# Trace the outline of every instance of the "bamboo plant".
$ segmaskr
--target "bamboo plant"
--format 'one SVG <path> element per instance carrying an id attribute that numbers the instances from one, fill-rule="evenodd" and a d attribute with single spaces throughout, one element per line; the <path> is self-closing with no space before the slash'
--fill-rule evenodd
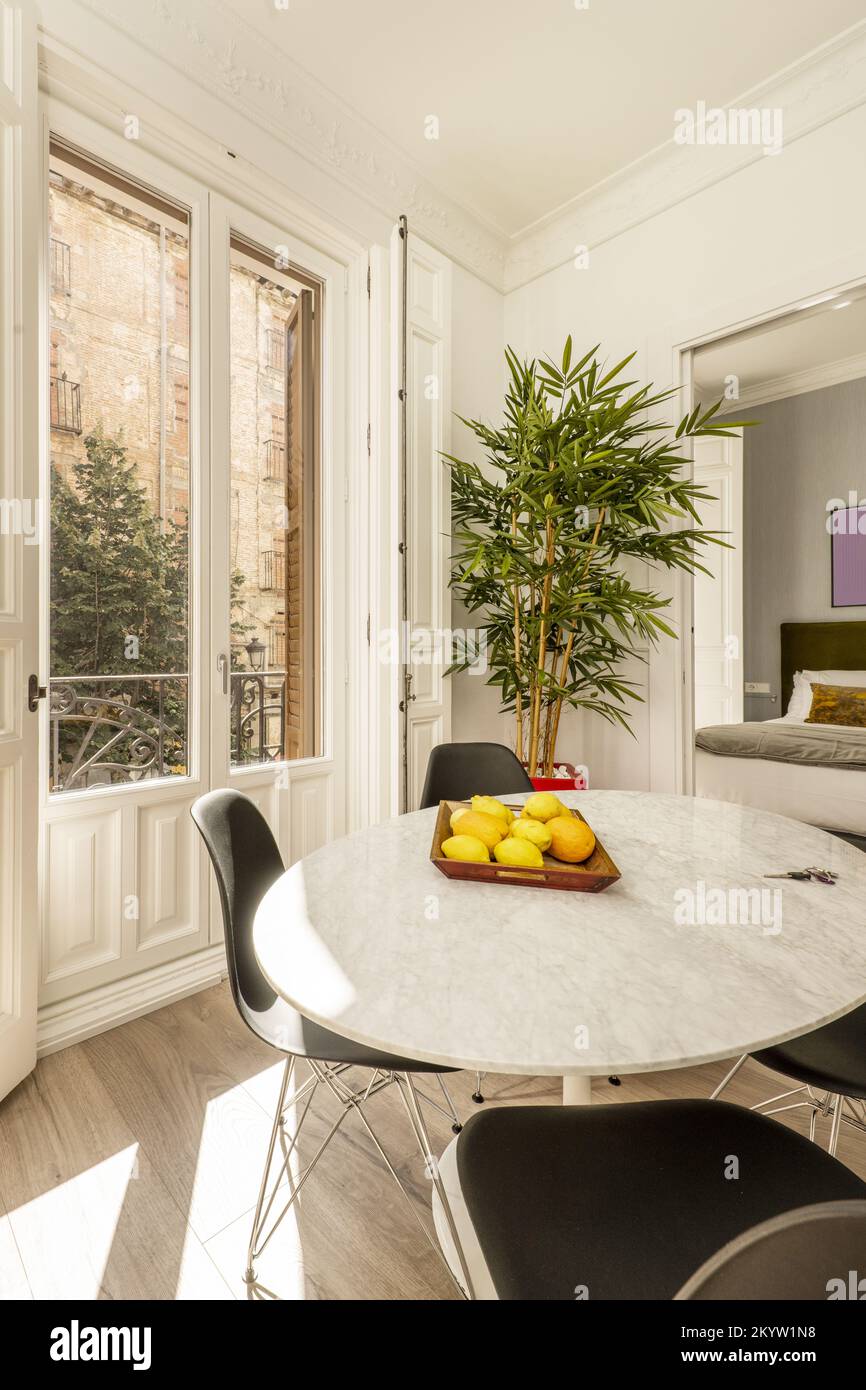
<path id="1" fill-rule="evenodd" d="M 444 455 L 451 472 L 454 552 L 450 584 L 470 612 L 478 614 L 486 645 L 488 684 L 499 687 L 503 709 L 515 713 L 515 750 L 532 775 L 552 776 L 563 706 L 588 709 L 630 731 L 628 701 L 641 700 L 637 683 L 620 675 L 624 662 L 674 632 L 661 615 L 671 600 L 632 581 L 636 561 L 657 568 L 708 571 L 698 558 L 708 544 L 725 544 L 721 534 L 701 529 L 698 505 L 712 496 L 689 478 L 681 448 L 689 439 L 729 434 L 746 422 L 716 420 L 721 402 L 683 417 L 677 428 L 653 421 L 652 412 L 676 393 L 623 379 L 634 353 L 606 372 L 595 347 L 572 366 L 572 337 L 568 337 L 559 367 L 550 359 L 520 361 L 510 347 L 506 351 L 509 377 L 502 428 L 463 419 L 484 450 L 485 465 Z M 466 651 L 449 669 L 460 670 L 472 665 L 473 653 Z"/>

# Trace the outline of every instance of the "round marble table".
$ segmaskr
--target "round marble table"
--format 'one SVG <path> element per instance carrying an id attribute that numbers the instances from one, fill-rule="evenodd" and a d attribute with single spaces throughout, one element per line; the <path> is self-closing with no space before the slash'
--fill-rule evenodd
<path id="1" fill-rule="evenodd" d="M 436 810 L 413 813 L 331 843 L 291 867 L 269 890 L 257 913 L 253 937 L 258 958 L 272 986 L 304 1015 L 347 1037 L 387 1051 L 472 1071 L 564 1076 L 566 1101 L 587 1101 L 591 1077 L 682 1067 L 754 1051 L 831 1021 L 866 1000 L 866 855 L 835 837 L 792 820 L 733 804 L 695 798 L 620 791 L 590 791 L 563 796 L 586 816 L 621 870 L 622 880 L 598 895 L 449 880 L 428 861 Z M 764 878 L 767 873 L 816 865 L 839 873 L 836 885 Z"/>

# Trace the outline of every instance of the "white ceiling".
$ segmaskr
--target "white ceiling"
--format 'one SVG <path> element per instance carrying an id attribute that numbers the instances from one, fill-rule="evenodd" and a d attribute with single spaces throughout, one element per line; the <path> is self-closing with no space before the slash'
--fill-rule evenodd
<path id="1" fill-rule="evenodd" d="M 516 234 L 671 138 L 676 108 L 728 104 L 864 18 L 863 0 L 593 0 L 583 10 L 570 0 L 376 0 L 288 0 L 288 9 L 276 8 L 280 0 L 223 0 L 224 6 L 371 123 L 415 161 L 422 175 L 500 232 Z M 425 139 L 425 117 L 438 116 L 439 140 Z"/>
<path id="2" fill-rule="evenodd" d="M 752 392 L 779 380 L 859 358 L 858 375 L 866 375 L 866 298 L 840 294 L 825 304 L 787 318 L 777 326 L 735 335 L 697 350 L 694 359 L 694 375 L 697 395 L 704 401 L 717 400 L 724 395 L 726 377 L 733 374 L 738 378 L 740 392 Z"/>

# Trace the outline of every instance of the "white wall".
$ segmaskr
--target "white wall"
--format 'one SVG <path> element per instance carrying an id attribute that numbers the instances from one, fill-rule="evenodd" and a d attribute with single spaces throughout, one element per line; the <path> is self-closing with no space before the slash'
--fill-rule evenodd
<path id="1" fill-rule="evenodd" d="M 574 334 L 576 351 L 599 342 L 612 361 L 637 348 L 636 373 L 654 372 L 658 385 L 670 383 L 673 358 L 671 344 L 718 332 L 751 316 L 767 313 L 866 274 L 866 183 L 861 176 L 866 138 L 866 108 L 860 107 L 785 148 L 780 156 L 766 158 L 591 250 L 589 269 L 563 266 L 510 293 L 505 300 L 505 339 L 523 354 L 558 353 L 568 333 Z M 672 719 L 673 685 L 668 681 L 664 700 L 654 696 L 634 721 L 639 743 L 588 718 L 583 760 L 589 764 L 592 784 L 644 788 L 663 779 L 653 760 L 653 746 Z M 715 151 L 705 147 L 709 175 Z M 484 719 L 476 701 L 474 718 Z M 671 663 L 669 649 L 659 660 Z"/>
<path id="2" fill-rule="evenodd" d="M 504 296 L 459 267 L 455 267 L 453 281 L 452 336 L 452 405 L 455 417 L 452 430 L 452 451 L 456 457 L 483 463 L 483 453 L 471 431 L 457 417 L 481 420 L 492 425 L 500 424 L 506 377 L 504 354 Z M 483 675 L 465 672 L 452 676 L 452 740 L 460 742 L 477 740 L 513 743 L 511 717 L 498 712 L 497 692 L 487 687 Z M 452 601 L 452 627 L 473 628 L 476 622 L 455 596 Z"/>

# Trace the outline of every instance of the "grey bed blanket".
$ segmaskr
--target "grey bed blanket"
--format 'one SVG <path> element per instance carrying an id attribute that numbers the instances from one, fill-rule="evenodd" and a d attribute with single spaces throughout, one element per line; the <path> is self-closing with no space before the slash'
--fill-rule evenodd
<path id="1" fill-rule="evenodd" d="M 760 759 L 848 769 L 866 769 L 866 729 L 843 726 L 801 725 L 770 722 L 750 722 L 743 724 L 712 726 L 697 730 L 695 742 L 698 749 L 722 756 Z"/>

